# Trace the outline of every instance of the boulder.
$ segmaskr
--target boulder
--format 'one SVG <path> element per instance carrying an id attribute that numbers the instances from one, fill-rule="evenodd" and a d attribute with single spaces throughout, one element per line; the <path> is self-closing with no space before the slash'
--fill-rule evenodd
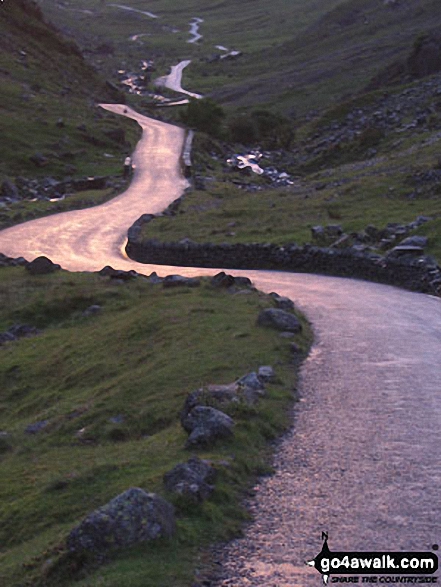
<path id="1" fill-rule="evenodd" d="M 192 457 L 187 463 L 182 463 L 177 465 L 170 471 L 165 474 L 163 479 L 165 487 L 168 491 L 187 498 L 197 503 L 203 501 L 208 498 L 214 489 L 213 483 L 216 476 L 216 470 L 208 461 L 200 459 L 196 457 Z"/>
<path id="2" fill-rule="evenodd" d="M 302 325 L 295 315 L 284 310 L 272 308 L 269 308 L 261 311 L 258 317 L 257 323 L 259 326 L 270 327 L 274 328 L 278 330 L 296 333 L 300 332 L 302 329 Z"/>
<path id="3" fill-rule="evenodd" d="M 163 287 L 165 288 L 181 286 L 196 287 L 200 285 L 200 281 L 195 278 L 188 278 L 183 276 L 177 275 L 169 275 L 164 278 L 163 283 Z"/>
<path id="4" fill-rule="evenodd" d="M 232 275 L 227 274 L 224 272 L 220 272 L 211 278 L 210 282 L 212 286 L 220 288 L 226 288 L 230 287 L 234 285 L 235 279 Z"/>
<path id="5" fill-rule="evenodd" d="M 67 545 L 70 551 L 79 553 L 87 551 L 96 555 L 102 555 L 111 550 L 130 546 L 135 544 L 149 541 L 164 537 L 171 537 L 175 531 L 174 507 L 165 500 L 155 494 L 148 493 L 139 488 L 130 488 L 87 516 L 68 536 Z"/>
<path id="6" fill-rule="evenodd" d="M 210 446 L 218 440 L 230 437 L 233 433 L 234 421 L 228 415 L 221 411 L 211 407 L 196 405 L 186 416 L 181 418 L 181 422 L 184 428 L 190 435 L 186 444 L 186 448 Z"/>
<path id="7" fill-rule="evenodd" d="M 61 269 L 60 265 L 54 263 L 48 258 L 44 256 L 40 256 L 26 265 L 26 269 L 28 270 L 31 275 L 38 275 L 49 274 Z"/>

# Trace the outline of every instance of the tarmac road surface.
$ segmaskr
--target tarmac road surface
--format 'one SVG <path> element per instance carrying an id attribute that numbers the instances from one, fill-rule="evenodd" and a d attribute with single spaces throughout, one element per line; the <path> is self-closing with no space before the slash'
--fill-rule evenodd
<path id="1" fill-rule="evenodd" d="M 247 528 L 244 536 L 221 551 L 222 575 L 215 587 L 288 587 L 320 585 L 318 572 L 304 565 L 304 561 L 317 555 L 321 547 L 321 532 L 328 532 L 330 550 L 395 551 L 431 551 L 432 545 L 441 543 L 441 299 L 366 282 L 321 276 L 262 271 L 229 271 L 248 275 L 259 289 L 288 296 L 307 314 L 315 329 L 316 343 L 303 368 L 300 388 L 301 400 L 295 409 L 295 426 L 283 441 L 275 457 L 275 475 L 262 481 L 250 506 L 256 518 Z M 129 190 L 113 200 L 96 208 L 59 214 L 19 225 L 0 232 L 0 251 L 12 257 L 23 256 L 29 260 L 44 254 L 70 271 L 96 271 L 107 265 L 148 274 L 155 270 L 162 275 L 177 273 L 188 276 L 213 274 L 218 270 L 141 265 L 126 258 L 122 252 L 128 227 L 143 213 L 158 213 L 181 194 L 186 185 L 178 165 L 184 138 L 183 129 L 148 119 L 129 109 L 126 115 L 138 120 L 145 131 L 132 159 L 137 167 Z M 123 115 L 124 106 L 108 105 L 103 107 Z"/>

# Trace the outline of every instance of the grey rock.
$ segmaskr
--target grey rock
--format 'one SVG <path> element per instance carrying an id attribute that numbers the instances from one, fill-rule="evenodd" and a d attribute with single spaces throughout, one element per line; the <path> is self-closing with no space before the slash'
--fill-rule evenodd
<path id="1" fill-rule="evenodd" d="M 199 279 L 193 278 L 188 278 L 183 276 L 177 275 L 169 275 L 164 278 L 163 283 L 163 287 L 165 288 L 181 286 L 196 287 L 200 285 Z"/>
<path id="2" fill-rule="evenodd" d="M 90 306 L 83 312 L 83 316 L 86 317 L 88 317 L 94 315 L 95 315 L 101 312 L 102 308 L 100 305 L 95 304 Z"/>
<path id="3" fill-rule="evenodd" d="M 192 457 L 187 463 L 182 463 L 177 465 L 170 471 L 165 474 L 163 479 L 165 487 L 167 490 L 181 496 L 188 498 L 192 501 L 197 502 L 201 502 L 208 498 L 214 489 L 213 483 L 216 476 L 216 470 L 208 461 L 200 459 L 196 457 Z"/>
<path id="4" fill-rule="evenodd" d="M 292 300 L 291 300 L 287 297 L 278 295 L 277 293 L 271 293 L 271 298 L 272 296 L 276 304 L 277 308 L 285 310 L 293 310 L 294 308 L 294 304 Z"/>
<path id="5" fill-rule="evenodd" d="M 406 238 L 399 244 L 402 246 L 414 246 L 423 248 L 427 246 L 428 242 L 428 238 L 424 236 L 414 235 Z"/>
<path id="6" fill-rule="evenodd" d="M 0 333 L 0 346 L 5 343 L 14 341 L 16 338 L 13 334 L 8 331 Z"/>
<path id="7" fill-rule="evenodd" d="M 151 284 L 155 284 L 162 283 L 163 279 L 164 278 L 159 277 L 156 272 L 153 272 L 149 277 L 149 281 Z"/>
<path id="8" fill-rule="evenodd" d="M 180 420 L 185 430 L 190 433 L 189 437 L 186 444 L 186 448 L 205 446 L 209 446 L 218 440 L 230 437 L 233 433 L 234 421 L 228 415 L 221 411 L 211 407 L 197 405 L 191 410 L 187 416 Z"/>
<path id="9" fill-rule="evenodd" d="M 316 225 L 311 228 L 312 238 L 315 239 L 320 239 L 324 237 L 325 235 L 325 231 L 324 227 L 320 225 Z"/>
<path id="10" fill-rule="evenodd" d="M 432 217 L 424 216 L 418 216 L 416 220 L 417 224 L 420 225 L 421 225 L 430 221 L 434 219 Z"/>
<path id="11" fill-rule="evenodd" d="M 19 198 L 19 193 L 17 188 L 16 185 L 9 180 L 5 180 L 2 182 L 1 189 L 1 196 L 15 200 Z"/>
<path id="12" fill-rule="evenodd" d="M 45 429 L 49 425 L 49 421 L 47 420 L 43 420 L 27 426 L 24 431 L 28 434 L 36 434 L 40 432 Z"/>
<path id="13" fill-rule="evenodd" d="M 19 338 L 33 336 L 40 334 L 41 332 L 40 330 L 32 326 L 24 324 L 24 325 L 20 324 L 16 324 L 9 328 L 8 332 L 14 336 L 15 338 Z"/>
<path id="14" fill-rule="evenodd" d="M 61 269 L 60 265 L 54 263 L 48 258 L 44 256 L 40 256 L 26 265 L 26 269 L 28 270 L 31 275 L 38 275 L 49 274 Z"/>
<path id="15" fill-rule="evenodd" d="M 401 257 L 408 256 L 417 257 L 423 255 L 424 251 L 422 247 L 409 245 L 398 245 L 388 252 L 386 256 L 388 259 Z"/>
<path id="16" fill-rule="evenodd" d="M 108 277 L 115 280 L 121 280 L 122 282 L 132 280 L 138 276 L 137 272 L 133 270 L 128 271 L 120 270 L 116 270 L 110 266 L 106 266 L 97 273 L 102 276 Z"/>
<path id="17" fill-rule="evenodd" d="M 290 349 L 291 353 L 296 354 L 302 353 L 301 352 L 301 350 L 299 346 L 295 343 L 291 343 L 290 345 Z"/>
<path id="18" fill-rule="evenodd" d="M 249 278 L 245 277 L 234 277 L 234 285 L 238 287 L 250 287 L 252 286 L 252 282 Z"/>
<path id="19" fill-rule="evenodd" d="M 43 167 L 49 164 L 49 159 L 40 153 L 36 153 L 29 158 L 32 163 L 33 163 L 38 167 Z"/>
<path id="20" fill-rule="evenodd" d="M 270 366 L 261 366 L 258 370 L 258 378 L 262 381 L 267 382 L 271 382 L 276 380 L 276 375 L 274 369 Z"/>
<path id="21" fill-rule="evenodd" d="M 264 385 L 258 376 L 256 372 L 250 372 L 237 380 L 237 383 L 242 386 L 247 387 L 253 390 L 264 390 Z"/>
<path id="22" fill-rule="evenodd" d="M 300 322 L 295 315 L 280 309 L 269 308 L 264 310 L 259 314 L 257 322 L 259 326 L 270 327 L 280 330 L 297 333 L 301 331 L 302 327 Z"/>
<path id="23" fill-rule="evenodd" d="M 294 337 L 295 335 L 295 333 L 291 332 L 281 332 L 279 336 L 282 338 L 286 339 L 290 339 Z"/>
<path id="24" fill-rule="evenodd" d="M 330 237 L 338 237 L 342 235 L 343 234 L 343 230 L 341 226 L 339 225 L 327 225 L 324 230 L 325 230 L 325 234 Z"/>
<path id="25" fill-rule="evenodd" d="M 167 501 L 153 493 L 148 493 L 139 488 L 131 488 L 110 501 L 105 505 L 88 515 L 68 536 L 67 545 L 70 551 L 77 552 L 89 551 L 94 554 L 104 554 L 111 550 L 157 539 L 163 537 L 171 537 L 175 531 L 174 508 Z"/>
<path id="26" fill-rule="evenodd" d="M 229 275 L 224 272 L 220 272 L 211 278 L 210 282 L 212 286 L 220 288 L 227 288 L 235 284 L 235 278 L 231 275 Z"/>

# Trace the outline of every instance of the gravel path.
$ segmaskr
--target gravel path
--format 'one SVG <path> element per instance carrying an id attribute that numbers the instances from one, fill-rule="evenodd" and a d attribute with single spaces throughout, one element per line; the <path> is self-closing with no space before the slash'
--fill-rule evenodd
<path id="1" fill-rule="evenodd" d="M 218 587 L 290 587 L 319 585 L 321 580 L 317 572 L 303 564 L 321 551 L 321 531 L 328 531 L 330 550 L 369 551 L 429 551 L 441 539 L 441 461 L 439 454 L 441 433 L 441 300 L 385 286 L 349 280 L 325 278 L 319 285 L 315 276 L 304 276 L 298 285 L 277 283 L 277 291 L 298 300 L 315 326 L 318 341 L 302 370 L 301 401 L 295 410 L 295 427 L 285 438 L 275 458 L 276 473 L 256 487 L 257 496 L 249 506 L 256 520 L 247 528 L 244 538 L 237 540 L 218 552 L 222 578 L 211 585 Z"/>

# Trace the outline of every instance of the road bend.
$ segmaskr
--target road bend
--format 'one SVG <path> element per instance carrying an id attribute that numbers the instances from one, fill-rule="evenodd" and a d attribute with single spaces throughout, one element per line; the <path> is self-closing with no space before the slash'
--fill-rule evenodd
<path id="1" fill-rule="evenodd" d="M 265 271 L 228 271 L 249 276 L 260 290 L 289 296 L 312 322 L 316 337 L 315 347 L 301 370 L 300 400 L 294 411 L 294 427 L 281 442 L 274 460 L 275 475 L 260 481 L 250 507 L 255 520 L 246 527 L 243 537 L 220 549 L 221 576 L 215 587 L 307 587 L 320 584 L 320 575 L 303 563 L 320 552 L 322 531 L 327 531 L 331 550 L 394 551 L 428 551 L 441 542 L 441 458 L 441 300 L 429 296 L 362 281 L 321 276 Z M 214 274 L 216 269 L 183 268 L 139 264 L 125 257 L 123 250 L 128 228 L 142 213 L 158 213 L 181 194 L 186 185 L 178 165 L 184 139 L 184 130 L 142 116 L 120 105 L 104 105 L 108 110 L 134 118 L 143 127 L 143 136 L 132 158 L 137 167 L 129 189 L 112 201 L 91 209 L 63 213 L 28 222 L 0 232 L 0 251 L 10 256 L 31 259 L 44 254 L 69 271 L 97 271 L 106 265 L 147 274 L 156 271 L 161 275 L 176 273 L 188 276 Z"/>

